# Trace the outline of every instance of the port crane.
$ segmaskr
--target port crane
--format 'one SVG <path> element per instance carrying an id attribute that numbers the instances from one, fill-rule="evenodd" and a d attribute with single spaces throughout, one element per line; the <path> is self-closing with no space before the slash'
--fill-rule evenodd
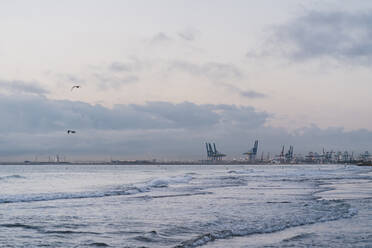
<path id="1" fill-rule="evenodd" d="M 247 155 L 248 157 L 249 161 L 254 161 L 256 158 L 257 153 L 258 149 L 258 140 L 255 140 L 253 148 L 252 148 L 247 152 L 243 153 L 243 155 Z"/>
<path id="2" fill-rule="evenodd" d="M 225 157 L 226 155 L 219 152 L 216 148 L 216 146 L 214 142 L 213 145 L 213 149 L 211 143 L 206 142 L 206 146 L 207 154 L 208 159 L 210 159 L 214 161 L 217 160 L 222 160 L 222 157 Z"/>

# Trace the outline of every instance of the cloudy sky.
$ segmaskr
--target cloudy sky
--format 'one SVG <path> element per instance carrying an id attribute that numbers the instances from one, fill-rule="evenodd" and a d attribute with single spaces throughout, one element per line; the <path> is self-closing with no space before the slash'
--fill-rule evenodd
<path id="1" fill-rule="evenodd" d="M 282 144 L 295 146 L 295 152 L 320 151 L 324 146 L 328 149 L 361 151 L 372 149 L 372 99 L 370 95 L 372 91 L 372 2 L 367 0 L 194 0 L 159 0 L 155 1 L 97 0 L 23 0 L 5 0 L 0 2 L 0 160 L 46 157 L 57 154 L 73 159 L 132 159 L 136 158 L 181 159 L 200 159 L 205 157 L 204 141 L 216 142 L 219 149 L 231 158 L 237 158 L 251 147 L 255 139 L 261 140 L 260 151 L 279 153 Z M 66 135 L 66 129 L 77 130 L 76 135 Z M 80 89 L 69 90 L 73 84 L 82 85 Z"/>

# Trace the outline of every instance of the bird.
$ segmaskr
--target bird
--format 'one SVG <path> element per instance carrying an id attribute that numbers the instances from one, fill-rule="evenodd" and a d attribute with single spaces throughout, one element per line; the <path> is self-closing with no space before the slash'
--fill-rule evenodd
<path id="1" fill-rule="evenodd" d="M 74 88 L 78 88 L 77 89 L 81 87 L 80 85 L 74 85 L 73 87 L 72 85 L 71 92 Z"/>
<path id="2" fill-rule="evenodd" d="M 75 134 L 77 132 L 73 130 L 67 130 L 67 133 L 69 134 L 72 133 L 70 134 Z"/>

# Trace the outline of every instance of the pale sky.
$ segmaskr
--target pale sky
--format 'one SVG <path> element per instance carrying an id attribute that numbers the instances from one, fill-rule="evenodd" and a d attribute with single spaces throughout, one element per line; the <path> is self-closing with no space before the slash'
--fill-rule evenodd
<path id="1" fill-rule="evenodd" d="M 222 148 L 237 155 L 249 149 L 255 138 L 262 139 L 268 150 L 274 150 L 281 144 L 295 141 L 302 150 L 328 145 L 333 149 L 369 149 L 372 144 L 364 139 L 372 133 L 371 97 L 372 83 L 372 2 L 359 0 L 280 0 L 194 0 L 121 1 L 86 0 L 62 1 L 10 0 L 0 2 L 0 99 L 3 103 L 0 113 L 4 118 L 1 130 L 0 154 L 6 157 L 33 154 L 63 153 L 79 157 L 80 152 L 86 157 L 100 152 L 103 156 L 150 157 L 200 158 L 204 141 L 219 141 Z M 323 138 L 333 132 L 334 137 L 321 141 L 304 139 L 315 130 Z M 66 129 L 78 129 L 75 137 L 63 137 Z M 73 84 L 82 85 L 81 89 L 70 91 Z M 6 140 L 15 140 L 23 145 L 11 145 Z M 338 138 L 349 137 L 340 145 Z M 181 143 L 178 150 L 172 144 Z"/>

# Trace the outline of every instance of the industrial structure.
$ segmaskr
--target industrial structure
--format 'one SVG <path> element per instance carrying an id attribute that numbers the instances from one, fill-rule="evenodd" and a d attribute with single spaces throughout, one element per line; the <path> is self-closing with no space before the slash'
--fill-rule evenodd
<path id="1" fill-rule="evenodd" d="M 294 153 L 294 146 L 290 144 L 289 149 L 284 148 L 287 146 L 282 145 L 279 154 L 270 156 L 270 153 L 261 151 L 261 154 L 257 155 L 258 153 L 259 140 L 255 140 L 252 148 L 242 154 L 246 156 L 224 161 L 224 163 L 241 164 L 301 164 L 305 163 L 310 164 L 335 164 L 339 163 L 344 164 L 356 164 L 358 163 L 372 165 L 372 155 L 367 151 L 360 154 L 355 154 L 354 152 L 346 151 L 338 151 L 330 150 L 326 151 L 323 147 L 323 150 L 319 152 L 315 152 L 311 151 L 305 154 Z M 207 160 L 201 160 L 207 163 L 216 162 L 220 162 L 226 155 L 218 151 L 215 143 L 206 142 L 205 144 L 207 153 Z"/>
<path id="2" fill-rule="evenodd" d="M 293 146 L 291 145 L 288 151 L 284 156 L 285 158 L 285 162 L 288 163 L 292 163 L 294 158 L 293 154 L 293 150 L 294 150 Z M 283 147 L 284 149 L 284 146 Z"/>
<path id="3" fill-rule="evenodd" d="M 221 158 L 227 155 L 221 153 L 218 151 L 217 151 L 215 143 L 213 143 L 213 149 L 211 143 L 206 142 L 206 146 L 207 154 L 208 159 L 214 161 L 219 161 L 223 159 Z"/>
<path id="4" fill-rule="evenodd" d="M 251 148 L 248 152 L 244 153 L 243 154 L 243 155 L 247 155 L 247 159 L 250 161 L 255 161 L 256 159 L 256 157 L 258 149 L 258 140 L 255 140 L 253 148 Z"/>
<path id="5" fill-rule="evenodd" d="M 281 151 L 279 155 L 276 155 L 276 159 L 273 160 L 274 163 L 285 163 L 285 159 L 284 152 L 285 147 L 283 144 Z"/>

